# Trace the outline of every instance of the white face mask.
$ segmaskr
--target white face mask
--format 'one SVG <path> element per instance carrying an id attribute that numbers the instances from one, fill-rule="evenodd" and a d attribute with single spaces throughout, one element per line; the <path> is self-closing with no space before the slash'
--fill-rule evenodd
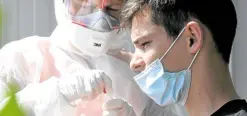
<path id="1" fill-rule="evenodd" d="M 107 30 L 109 31 L 102 32 L 84 27 L 83 26 L 72 23 L 72 20 L 69 18 L 68 9 L 63 1 L 64 0 L 54 0 L 55 8 L 56 20 L 57 18 L 58 25 L 55 31 L 53 32 L 52 37 L 53 41 L 61 47 L 67 49 L 66 47 L 67 39 L 71 43 L 73 47 L 72 50 L 70 47 L 71 52 L 81 52 L 82 54 L 90 56 L 95 57 L 99 56 L 105 53 L 110 49 L 116 51 L 116 49 L 119 50 L 126 47 L 125 43 L 132 43 L 126 41 L 130 40 L 130 34 L 126 31 L 115 29 L 111 31 Z M 93 13 L 95 17 L 100 16 L 106 17 L 101 11 Z M 97 23 L 99 27 L 106 26 L 103 24 L 109 24 L 109 20 L 107 23 Z M 131 50 L 133 46 L 129 46 Z M 74 48 L 78 49 L 75 51 L 73 48 Z M 104 30 L 103 27 L 102 30 Z"/>
<path id="2" fill-rule="evenodd" d="M 106 53 L 110 47 L 111 43 L 114 42 L 118 35 L 118 30 L 114 30 L 110 32 L 102 32 L 94 31 L 73 23 L 71 23 L 68 27 L 71 34 L 71 38 L 69 39 L 72 45 L 76 48 L 81 52 L 86 55 L 93 56 L 91 57 L 96 57 Z"/>

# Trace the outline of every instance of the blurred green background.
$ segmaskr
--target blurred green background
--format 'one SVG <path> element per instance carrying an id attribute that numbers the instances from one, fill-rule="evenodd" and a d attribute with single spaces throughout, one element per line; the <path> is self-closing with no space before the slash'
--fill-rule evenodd
<path id="1" fill-rule="evenodd" d="M 12 85 L 9 85 L 9 90 L 11 91 L 6 92 L 7 97 L 9 98 L 7 102 L 3 108 L 1 109 L 0 110 L 0 116 L 25 116 L 25 114 L 23 110 L 19 107 L 16 101 L 16 98 L 14 93 L 17 89 L 16 86 Z M 4 22 L 3 23 L 3 18 L 4 16 L 2 8 L 2 4 L 0 4 L 0 42 L 2 39 L 2 30 Z"/>

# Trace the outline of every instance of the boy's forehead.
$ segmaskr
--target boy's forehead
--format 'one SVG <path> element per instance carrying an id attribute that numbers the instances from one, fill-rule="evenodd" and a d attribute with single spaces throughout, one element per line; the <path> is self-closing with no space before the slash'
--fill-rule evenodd
<path id="1" fill-rule="evenodd" d="M 143 26 L 145 27 L 147 25 L 151 25 L 152 21 L 151 20 L 151 15 L 150 8 L 146 7 L 144 8 L 139 11 L 135 13 L 131 21 L 131 26 L 132 28 L 139 27 L 139 28 Z"/>
<path id="2" fill-rule="evenodd" d="M 140 37 L 146 36 L 150 33 L 155 29 L 156 25 L 153 24 L 149 15 L 150 14 L 146 14 L 149 12 L 142 11 L 144 12 L 140 12 L 136 13 L 132 20 L 131 27 L 131 36 L 132 40 L 134 40 L 138 38 L 142 38 Z"/>

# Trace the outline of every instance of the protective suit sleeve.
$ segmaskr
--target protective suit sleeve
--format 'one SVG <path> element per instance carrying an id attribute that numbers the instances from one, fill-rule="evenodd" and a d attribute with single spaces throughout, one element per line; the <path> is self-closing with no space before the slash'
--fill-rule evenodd
<path id="1" fill-rule="evenodd" d="M 2 101 L 5 97 L 6 96 L 5 93 L 6 92 L 8 91 L 8 88 L 6 84 L 1 80 L 0 81 L 0 101 Z M 0 108 L 1 108 L 1 107 L 0 106 Z"/>
<path id="2" fill-rule="evenodd" d="M 101 71 L 93 70 L 89 76 L 77 74 L 73 75 L 70 76 L 72 77 L 63 77 L 59 78 L 55 77 L 52 77 L 45 81 L 41 83 L 36 83 L 28 84 L 25 88 L 16 93 L 18 101 L 18 102 L 26 111 L 29 115 L 31 114 L 35 114 L 35 116 L 42 116 L 46 115 L 51 116 L 61 116 L 67 114 L 66 111 L 68 112 L 68 115 L 73 115 L 71 114 L 75 113 L 74 108 L 73 108 L 69 105 L 69 101 L 72 101 L 80 98 L 88 100 L 90 100 L 96 97 L 100 94 L 105 90 L 107 92 L 111 91 L 111 81 L 108 76 L 107 76 Z M 4 106 L 8 98 L 5 98 L 0 104 L 0 108 Z M 5 87 L 5 89 L 7 84 L 6 84 L 1 81 L 1 86 Z M 63 114 L 60 114 L 60 111 L 63 111 Z M 3 91 L 0 92 L 3 93 Z M 63 110 L 60 109 L 65 109 Z"/>
<path id="3" fill-rule="evenodd" d="M 70 77 L 63 77 L 59 78 L 55 77 L 52 77 L 45 81 L 41 83 L 33 83 L 29 84 L 19 91 L 17 92 L 17 96 L 18 102 L 25 110 L 29 115 L 34 114 L 37 116 L 45 116 L 43 115 L 54 116 L 73 115 L 75 109 L 69 105 L 69 101 L 75 100 L 79 98 L 90 100 L 96 97 L 100 94 L 105 90 L 107 92 L 111 92 L 111 81 L 109 77 L 105 75 L 102 71 L 95 70 L 91 70 L 91 72 L 87 72 L 87 75 L 81 72 L 70 75 Z M 7 84 L 1 79 L 1 88 L 7 88 Z M 4 106 L 8 98 L 1 100 L 0 108 Z M 5 96 L 3 94 L 5 90 L 1 89 L 1 96 Z M 61 115 L 61 111 L 63 111 Z"/>
<path id="4" fill-rule="evenodd" d="M 24 109 L 28 115 L 43 116 L 63 116 L 72 115 L 74 108 L 71 107 L 60 93 L 59 89 L 57 85 L 57 79 L 52 78 L 47 81 L 43 83 L 35 83 L 34 78 L 35 79 L 34 75 L 30 75 L 28 64 L 26 58 L 23 54 L 35 49 L 29 49 L 35 46 L 35 41 L 38 40 L 37 37 L 29 37 L 22 40 L 12 42 L 4 46 L 0 51 L 0 108 L 4 107 L 9 98 L 5 98 L 5 94 L 8 89 L 8 84 L 15 84 L 18 88 L 16 92 L 17 101 Z M 69 111 L 69 114 L 65 113 Z M 38 60 L 34 57 L 33 59 Z M 61 115 L 61 111 L 63 111 Z"/>
<path id="5" fill-rule="evenodd" d="M 42 71 L 39 66 L 42 65 L 44 58 L 40 52 L 37 43 L 44 38 L 38 37 L 30 37 L 18 41 L 12 42 L 3 47 L 0 52 L 0 86 L 1 90 L 0 92 L 0 96 L 4 96 L 5 91 L 9 89 L 7 86 L 9 83 L 17 85 L 19 89 L 16 92 L 17 98 L 20 105 L 25 107 L 25 110 L 33 113 L 37 116 L 39 115 L 42 116 L 46 115 L 51 116 L 62 116 L 62 114 L 56 114 L 62 111 L 63 115 L 67 114 L 65 112 L 73 108 L 70 108 L 68 102 L 72 101 L 78 98 L 89 99 L 89 100 L 94 98 L 105 90 L 107 92 L 111 91 L 111 80 L 103 71 L 95 70 L 79 70 L 76 72 L 59 78 L 53 77 L 39 84 L 40 72 Z M 4 105 L 6 100 L 2 97 L 0 100 L 1 104 Z M 67 115 L 73 115 L 74 110 Z M 65 110 L 61 109 L 66 106 Z"/>
<path id="6" fill-rule="evenodd" d="M 24 58 L 18 45 L 19 41 L 14 41 L 4 46 L 0 51 L 0 101 L 4 99 L 2 98 L 6 95 L 4 94 L 8 89 L 8 84 L 14 84 L 16 85 L 18 89 L 17 91 L 21 90 L 26 85 L 25 83 L 25 79 L 22 77 L 26 76 L 27 71 L 27 67 L 26 67 Z"/>
<path id="7" fill-rule="evenodd" d="M 60 95 L 59 89 L 57 85 L 58 81 L 57 78 L 55 78 L 53 77 L 42 83 L 38 83 L 28 84 L 25 88 L 20 91 L 16 93 L 17 99 L 18 104 L 24 109 L 28 116 L 34 116 L 32 115 L 39 116 L 45 116 L 43 115 L 50 116 L 63 116 L 70 115 L 74 112 L 75 109 L 71 106 L 69 106 L 67 102 L 61 94 Z M 2 100 L 0 104 L 0 108 L 4 107 L 4 106 L 6 102 L 9 98 L 6 98 Z M 62 110 L 63 112 L 61 113 L 60 111 Z"/>

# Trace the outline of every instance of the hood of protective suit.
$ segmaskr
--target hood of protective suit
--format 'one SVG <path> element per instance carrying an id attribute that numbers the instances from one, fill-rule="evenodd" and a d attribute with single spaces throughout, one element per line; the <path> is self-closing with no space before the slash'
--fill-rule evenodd
<path id="1" fill-rule="evenodd" d="M 67 8 L 66 8 L 64 3 L 63 0 L 54 0 L 55 15 L 56 19 L 58 25 L 62 24 L 65 20 L 69 20 L 68 19 L 66 15 L 68 14 L 68 12 Z"/>
<path id="2" fill-rule="evenodd" d="M 55 8 L 56 19 L 58 24 L 55 30 L 52 34 L 51 36 L 52 42 L 56 44 L 60 47 L 70 52 L 72 52 L 83 55 L 87 55 L 93 57 L 97 57 L 106 53 L 110 51 L 118 52 L 119 50 L 124 49 L 128 51 L 134 52 L 134 48 L 132 44 L 131 45 L 130 35 L 130 31 L 126 29 L 120 30 L 117 29 L 109 32 L 100 32 L 92 30 L 77 24 L 73 23 L 72 22 L 68 16 L 68 9 L 63 2 L 63 0 L 54 0 Z"/>

